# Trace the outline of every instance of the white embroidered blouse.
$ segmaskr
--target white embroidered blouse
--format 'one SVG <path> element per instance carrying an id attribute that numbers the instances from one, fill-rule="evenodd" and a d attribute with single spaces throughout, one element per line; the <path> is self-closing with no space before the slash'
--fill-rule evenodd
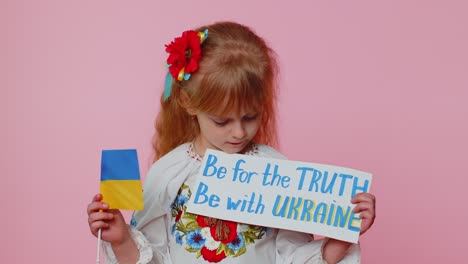
<path id="1" fill-rule="evenodd" d="M 137 264 L 143 264 L 216 263 L 224 264 L 243 263 L 269 264 L 274 263 L 324 263 L 321 252 L 323 240 L 313 240 L 313 236 L 303 233 L 286 230 L 247 225 L 226 221 L 224 228 L 228 228 L 227 237 L 218 237 L 215 226 L 210 226 L 202 217 L 185 212 L 185 204 L 191 196 L 191 187 L 194 183 L 201 165 L 201 157 L 194 151 L 192 143 L 186 143 L 178 147 L 154 163 L 147 175 L 144 186 L 144 210 L 135 212 L 132 218 L 129 229 L 132 236 L 140 252 L 140 258 Z M 272 148 L 265 145 L 254 145 L 246 155 L 252 155 L 263 157 L 284 159 L 286 158 Z M 360 250 L 358 245 L 351 245 L 347 255 L 338 263 L 360 263 Z M 118 263 L 109 243 L 103 243 L 103 251 L 107 263 Z"/>

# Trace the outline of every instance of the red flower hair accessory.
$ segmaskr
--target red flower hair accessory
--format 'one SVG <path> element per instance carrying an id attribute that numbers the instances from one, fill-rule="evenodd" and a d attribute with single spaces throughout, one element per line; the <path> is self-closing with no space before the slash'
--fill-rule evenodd
<path id="1" fill-rule="evenodd" d="M 201 59 L 201 46 L 202 42 L 206 39 L 207 31 L 203 32 L 198 32 L 191 30 L 183 32 L 182 37 L 177 37 L 171 43 L 166 45 L 166 50 L 169 54 L 167 61 L 169 67 L 169 71 L 174 78 L 180 81 L 190 79 L 190 74 L 194 72 L 198 69 L 198 64 Z"/>
<path id="2" fill-rule="evenodd" d="M 182 36 L 175 38 L 170 44 L 166 44 L 166 50 L 169 54 L 167 61 L 167 67 L 170 69 L 166 79 L 164 94 L 164 99 L 167 99 L 170 95 L 172 83 L 172 78 L 173 78 L 179 81 L 188 80 L 193 72 L 197 71 L 199 62 L 202 58 L 201 53 L 201 45 L 208 36 L 208 31 L 207 29 L 203 32 L 198 32 L 191 30 L 183 32 Z"/>

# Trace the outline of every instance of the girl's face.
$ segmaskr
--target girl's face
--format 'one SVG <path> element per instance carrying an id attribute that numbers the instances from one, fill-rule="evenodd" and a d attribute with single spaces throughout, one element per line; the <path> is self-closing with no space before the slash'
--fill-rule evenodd
<path id="1" fill-rule="evenodd" d="M 261 122 L 261 114 L 257 112 L 242 111 L 239 113 L 234 113 L 227 115 L 220 116 L 202 112 L 196 114 L 200 129 L 200 134 L 195 141 L 195 147 L 200 155 L 204 155 L 205 151 L 207 148 L 219 150 L 229 153 L 242 153 L 249 145 L 259 129 Z"/>

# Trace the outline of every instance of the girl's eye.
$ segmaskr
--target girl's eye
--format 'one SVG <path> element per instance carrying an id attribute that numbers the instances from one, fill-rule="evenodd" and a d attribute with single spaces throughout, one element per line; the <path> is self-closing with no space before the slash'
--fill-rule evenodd
<path id="1" fill-rule="evenodd" d="M 225 126 L 228 122 L 228 120 L 214 120 L 213 118 L 213 123 L 214 121 L 215 125 L 220 126 Z"/>
<path id="2" fill-rule="evenodd" d="M 257 114 L 253 114 L 255 115 L 245 116 L 243 117 L 244 121 L 253 121 L 257 119 Z"/>

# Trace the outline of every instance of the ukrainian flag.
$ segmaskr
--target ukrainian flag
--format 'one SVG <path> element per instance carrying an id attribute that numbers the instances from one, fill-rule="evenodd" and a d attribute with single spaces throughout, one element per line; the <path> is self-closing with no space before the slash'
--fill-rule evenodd
<path id="1" fill-rule="evenodd" d="M 111 209 L 139 210 L 143 210 L 143 198 L 142 185 L 140 179 L 139 167 L 138 162 L 137 153 L 135 149 L 129 149 L 125 150 L 102 150 L 101 169 L 101 177 L 100 192 L 103 197 L 103 202 L 107 203 Z"/>

